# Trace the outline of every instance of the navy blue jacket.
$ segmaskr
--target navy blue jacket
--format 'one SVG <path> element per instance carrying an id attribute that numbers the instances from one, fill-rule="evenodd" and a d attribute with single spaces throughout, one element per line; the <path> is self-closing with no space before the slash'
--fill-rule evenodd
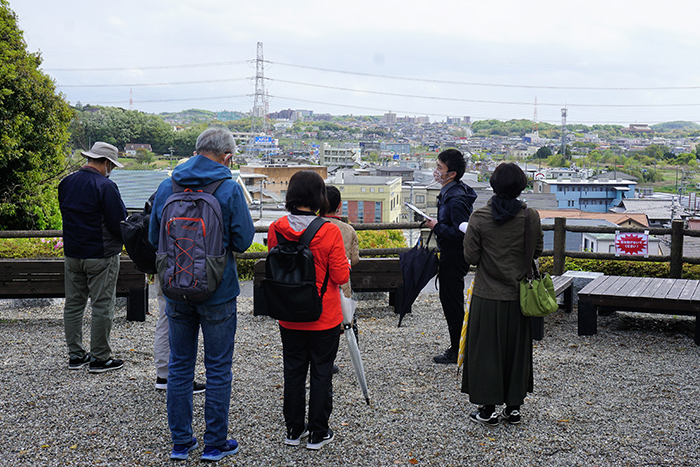
<path id="1" fill-rule="evenodd" d="M 65 178 L 60 182 L 58 189 L 59 203 L 63 221 L 64 256 L 75 258 L 104 258 L 119 254 L 123 248 L 120 230 L 120 222 L 126 218 L 127 212 L 116 184 L 92 167 L 85 166 Z"/>
<path id="2" fill-rule="evenodd" d="M 460 181 L 456 182 L 452 182 L 444 187 L 437 199 L 438 203 L 438 216 L 437 223 L 433 230 L 437 237 L 438 246 L 441 251 L 455 251 L 462 255 L 463 245 L 464 233 L 459 230 L 459 225 L 464 222 L 468 222 L 469 217 L 473 211 L 473 203 L 477 197 L 476 193 L 472 188 Z"/>
<path id="3" fill-rule="evenodd" d="M 222 281 L 213 294 L 203 305 L 207 306 L 223 304 L 233 299 L 239 295 L 240 289 L 237 277 L 236 263 L 232 252 L 245 252 L 251 244 L 255 233 L 255 228 L 241 187 L 232 180 L 230 169 L 201 155 L 197 155 L 174 169 L 171 178 L 165 179 L 158 188 L 154 199 L 149 227 L 149 241 L 158 248 L 159 242 L 159 235 L 163 208 L 169 196 L 173 194 L 172 179 L 181 186 L 190 187 L 201 187 L 222 179 L 226 179 L 213 194 L 220 204 L 223 218 L 223 241 L 227 251 L 228 259 Z M 171 301 L 167 296 L 166 300 Z"/>

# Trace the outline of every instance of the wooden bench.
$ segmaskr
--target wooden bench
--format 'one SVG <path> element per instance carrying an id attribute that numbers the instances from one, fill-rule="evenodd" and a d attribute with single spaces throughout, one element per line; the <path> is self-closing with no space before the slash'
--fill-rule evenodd
<path id="1" fill-rule="evenodd" d="M 394 310 L 398 312 L 403 296 L 403 278 L 398 258 L 362 258 L 353 268 L 351 274 L 351 284 L 353 292 L 389 292 L 389 305 L 394 307 Z M 259 293 L 260 284 L 265 275 L 265 260 L 261 259 L 255 263 L 254 268 L 253 283 L 255 291 Z M 254 315 L 259 310 L 257 302 L 254 298 Z"/>
<path id="2" fill-rule="evenodd" d="M 33 298 L 65 298 L 65 276 L 63 259 L 0 259 L 0 299 Z M 116 290 L 117 297 L 127 297 L 127 319 L 131 321 L 145 321 L 145 315 L 148 308 L 148 282 L 145 274 L 137 270 L 131 260 L 127 258 L 120 258 L 120 267 Z"/>
<path id="3" fill-rule="evenodd" d="M 579 297 L 578 306 L 578 335 L 592 335 L 597 333 L 597 319 L 598 311 L 626 311 L 696 316 L 694 341 L 700 346 L 700 322 L 697 317 L 700 310 L 700 281 L 694 280 L 643 277 L 601 276 L 591 282 L 578 292 Z"/>
<path id="4" fill-rule="evenodd" d="M 563 294 L 563 302 L 560 308 L 563 308 L 566 313 L 571 313 L 573 309 L 573 277 L 565 276 L 552 276 L 553 283 L 556 295 L 558 296 Z M 544 333 L 544 318 L 532 318 L 532 331 L 533 339 L 538 340 L 542 340 Z"/>

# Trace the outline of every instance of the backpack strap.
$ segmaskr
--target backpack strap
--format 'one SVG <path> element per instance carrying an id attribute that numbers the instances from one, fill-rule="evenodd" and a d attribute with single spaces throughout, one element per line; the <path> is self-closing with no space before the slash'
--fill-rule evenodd
<path id="1" fill-rule="evenodd" d="M 330 221 L 328 221 L 320 217 L 316 217 L 307 227 L 302 235 L 299 240 L 299 243 L 303 243 L 308 247 L 311 241 L 322 225 Z"/>
<path id="2" fill-rule="evenodd" d="M 311 241 L 322 225 L 330 221 L 324 219 L 320 217 L 316 217 L 307 227 L 302 235 L 299 240 L 299 242 L 309 247 Z M 320 291 L 320 296 L 322 301 L 324 295 L 326 291 L 329 278 L 329 268 L 327 267 L 322 287 Z"/>
<path id="3" fill-rule="evenodd" d="M 230 178 L 222 178 L 222 179 L 215 181 L 196 190 L 196 191 L 200 191 L 208 193 L 213 194 L 223 182 Z M 186 187 L 178 184 L 171 178 L 173 190 L 174 193 L 184 192 L 188 190 L 195 191 L 192 187 Z"/>

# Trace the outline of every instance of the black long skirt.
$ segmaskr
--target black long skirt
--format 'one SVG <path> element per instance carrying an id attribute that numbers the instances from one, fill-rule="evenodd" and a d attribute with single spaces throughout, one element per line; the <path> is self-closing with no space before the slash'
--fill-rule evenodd
<path id="1" fill-rule="evenodd" d="M 469 394 L 470 401 L 475 404 L 486 405 L 501 405 L 518 406 L 523 404 L 526 394 L 533 391 L 533 368 L 532 331 L 530 318 L 521 314 L 519 301 L 499 301 L 472 296 L 468 322 L 465 361 L 465 368 L 463 372 L 462 392 Z"/>

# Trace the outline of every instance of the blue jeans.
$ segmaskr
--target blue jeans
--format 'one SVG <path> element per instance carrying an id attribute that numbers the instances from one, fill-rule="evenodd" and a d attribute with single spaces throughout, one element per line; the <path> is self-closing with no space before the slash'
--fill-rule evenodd
<path id="1" fill-rule="evenodd" d="M 237 325 L 236 298 L 221 305 L 207 306 L 168 302 L 166 308 L 169 325 L 170 357 L 168 377 L 167 400 L 168 419 L 173 444 L 184 444 L 190 442 L 193 434 L 192 425 L 192 403 L 194 374 L 198 343 L 199 330 L 201 325 L 204 342 L 204 361 L 206 370 L 205 429 L 203 440 L 206 446 L 219 446 L 227 441 L 232 374 L 231 370 L 235 334 Z"/>

